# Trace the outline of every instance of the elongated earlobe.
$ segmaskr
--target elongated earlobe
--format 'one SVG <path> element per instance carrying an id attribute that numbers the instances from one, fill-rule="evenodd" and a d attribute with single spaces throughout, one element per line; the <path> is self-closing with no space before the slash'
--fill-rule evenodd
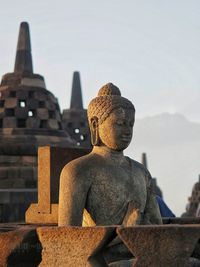
<path id="1" fill-rule="evenodd" d="M 100 142 L 98 130 L 98 118 L 96 117 L 92 117 L 90 122 L 91 138 L 91 142 L 93 146 L 95 146 L 99 145 Z"/>

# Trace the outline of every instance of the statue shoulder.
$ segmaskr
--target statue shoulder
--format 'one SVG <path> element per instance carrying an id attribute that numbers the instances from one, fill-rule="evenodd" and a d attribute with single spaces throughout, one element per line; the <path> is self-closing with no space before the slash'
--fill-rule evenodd
<path id="1" fill-rule="evenodd" d="M 77 158 L 71 161 L 64 166 L 61 173 L 61 179 L 67 179 L 70 181 L 78 181 L 79 183 L 89 181 L 92 175 L 93 165 L 93 160 L 91 156 L 91 154 L 87 154 L 87 155 Z"/>
<path id="2" fill-rule="evenodd" d="M 142 164 L 128 157 L 125 157 L 129 160 L 132 167 L 133 172 L 135 172 L 145 177 L 146 181 L 149 184 L 150 183 L 152 178 L 150 173 L 146 167 Z"/>

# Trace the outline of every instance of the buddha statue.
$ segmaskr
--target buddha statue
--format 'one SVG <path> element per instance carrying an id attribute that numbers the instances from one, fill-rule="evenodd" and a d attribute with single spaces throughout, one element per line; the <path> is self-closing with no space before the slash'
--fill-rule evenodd
<path id="1" fill-rule="evenodd" d="M 99 90 L 98 96 L 89 103 L 88 110 L 88 118 L 91 134 L 91 139 L 93 147 L 92 151 L 86 155 L 69 162 L 63 169 L 61 173 L 59 197 L 59 214 L 58 222 L 59 226 L 66 226 L 71 225 L 75 226 L 116 225 L 132 226 L 138 224 L 159 224 L 162 222 L 152 185 L 152 179 L 150 174 L 143 165 L 124 155 L 123 150 L 127 148 L 131 141 L 135 119 L 135 109 L 133 104 L 127 99 L 121 96 L 120 89 L 111 83 L 108 83 Z"/>

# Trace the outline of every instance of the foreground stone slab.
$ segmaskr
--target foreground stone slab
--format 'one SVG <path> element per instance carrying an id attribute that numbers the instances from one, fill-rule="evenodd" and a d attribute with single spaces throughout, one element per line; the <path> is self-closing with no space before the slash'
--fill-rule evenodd
<path id="1" fill-rule="evenodd" d="M 42 227 L 37 229 L 38 235 L 43 248 L 42 253 L 42 261 L 39 266 L 42 267 L 55 267 L 59 266 L 82 267 L 108 267 L 102 256 L 103 248 L 116 236 L 115 227 Z"/>
<path id="2" fill-rule="evenodd" d="M 0 267 L 15 266 L 21 266 L 34 267 L 38 266 L 38 265 L 41 260 L 41 245 L 38 239 L 35 228 L 37 227 L 25 226 L 19 227 L 17 226 L 16 228 L 12 227 L 1 227 L 0 240 Z"/>
<path id="3" fill-rule="evenodd" d="M 190 257 L 198 240 L 200 237 L 200 225 L 171 225 L 167 226 L 163 225 L 161 226 L 139 226 L 123 228 L 118 228 L 117 232 L 119 236 L 136 258 L 136 262 L 132 265 L 135 267 L 167 267 L 171 266 L 182 267 L 188 267 L 193 266 L 190 260 Z"/>
<path id="4" fill-rule="evenodd" d="M 88 149 L 76 148 L 72 148 L 54 147 L 47 146 L 43 147 L 39 147 L 38 152 L 38 203 L 32 203 L 26 212 L 26 223 L 37 224 L 43 223 L 44 224 L 50 224 L 58 222 L 58 203 L 59 187 L 60 173 L 65 164 L 70 161 L 76 158 L 85 155 L 91 151 Z"/>

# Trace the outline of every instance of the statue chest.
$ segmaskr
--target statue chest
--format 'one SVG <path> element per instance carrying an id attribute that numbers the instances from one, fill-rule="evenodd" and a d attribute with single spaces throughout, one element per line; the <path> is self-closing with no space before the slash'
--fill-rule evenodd
<path id="1" fill-rule="evenodd" d="M 118 219 L 123 218 L 129 202 L 135 203 L 136 207 L 143 212 L 146 202 L 147 193 L 146 190 L 146 185 L 144 177 L 140 177 L 137 173 L 131 172 L 130 170 L 126 169 L 116 166 L 104 166 L 102 169 L 102 166 L 93 179 L 93 182 L 89 191 L 87 201 L 87 206 L 90 211 L 97 220 L 99 215 L 102 219 L 102 217 L 108 218 L 112 218 L 115 223 L 115 216 Z"/>

